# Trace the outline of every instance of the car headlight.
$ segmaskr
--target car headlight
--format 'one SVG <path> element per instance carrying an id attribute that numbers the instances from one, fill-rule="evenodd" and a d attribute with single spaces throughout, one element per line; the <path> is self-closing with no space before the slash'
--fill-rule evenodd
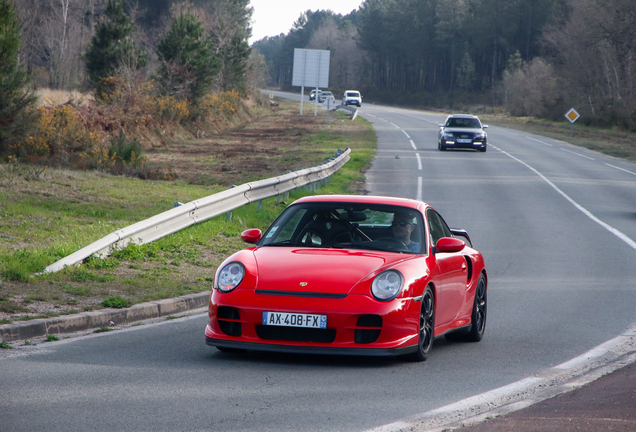
<path id="1" fill-rule="evenodd" d="M 217 279 L 216 284 L 217 289 L 222 292 L 229 292 L 236 288 L 240 284 L 243 279 L 245 275 L 245 268 L 241 263 L 237 262 L 231 262 L 225 266 L 219 271 Z"/>
<path id="2" fill-rule="evenodd" d="M 443 137 L 446 139 L 450 139 L 450 140 L 454 139 L 454 135 L 451 133 L 443 133 Z"/>
<path id="3" fill-rule="evenodd" d="M 388 301 L 394 299 L 400 292 L 402 288 L 404 279 L 400 272 L 393 270 L 388 270 L 378 275 L 373 281 L 371 287 L 372 294 L 377 300 L 384 301 Z"/>

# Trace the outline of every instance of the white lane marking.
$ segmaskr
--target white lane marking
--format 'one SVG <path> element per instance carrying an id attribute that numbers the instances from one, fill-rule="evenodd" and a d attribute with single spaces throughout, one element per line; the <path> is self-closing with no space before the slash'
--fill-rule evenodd
<path id="1" fill-rule="evenodd" d="M 553 145 L 536 139 L 529 137 L 525 137 L 528 139 L 538 142 L 547 146 L 553 146 Z"/>
<path id="2" fill-rule="evenodd" d="M 413 149 L 413 150 L 417 150 L 417 148 L 414 143 L 413 140 L 410 140 L 410 143 Z"/>
<path id="3" fill-rule="evenodd" d="M 416 155 L 418 166 L 418 170 L 422 170 L 422 164 L 420 156 L 417 152 Z"/>
<path id="4" fill-rule="evenodd" d="M 378 117 L 376 117 L 380 120 L 388 123 L 388 120 Z"/>
<path id="5" fill-rule="evenodd" d="M 365 115 L 376 118 L 378 117 L 374 115 L 373 114 L 367 113 L 365 111 Z"/>
<path id="6" fill-rule="evenodd" d="M 606 163 L 605 165 L 606 165 L 613 168 L 617 169 L 636 176 L 636 173 L 619 167 L 609 164 Z"/>
<path id="7" fill-rule="evenodd" d="M 406 136 L 406 137 L 410 139 L 411 138 L 405 130 L 402 130 L 402 131 Z"/>
<path id="8" fill-rule="evenodd" d="M 596 159 L 577 153 L 566 149 L 560 148 L 560 150 L 573 154 L 577 156 L 585 158 L 590 160 L 594 160 Z"/>
<path id="9" fill-rule="evenodd" d="M 371 429 L 366 432 L 400 432 L 411 430 L 437 432 L 459 428 L 484 421 L 489 418 L 513 412 L 554 396 L 584 385 L 635 361 L 636 357 L 634 346 L 636 342 L 636 322 L 618 336 L 569 361 L 543 371 L 535 375 L 489 391 L 398 421 Z"/>
<path id="10" fill-rule="evenodd" d="M 492 147 L 525 166 L 536 174 L 580 211 L 593 221 L 601 226 L 624 242 L 633 249 L 636 250 L 636 242 L 622 232 L 599 219 L 586 209 L 575 201 L 537 170 L 531 166 L 517 158 L 491 144 Z"/>
<path id="11" fill-rule="evenodd" d="M 395 124 L 391 122 L 390 123 L 391 125 L 400 130 L 401 130 L 401 128 Z"/>
<path id="12" fill-rule="evenodd" d="M 539 382 L 545 380 L 545 378 L 529 377 L 518 381 L 492 390 L 478 395 L 461 400 L 455 403 L 451 404 L 429 411 L 428 414 L 434 415 L 447 413 L 460 410 L 463 410 L 475 405 L 495 399 L 504 397 L 510 394 L 518 393 L 526 389 L 535 385 Z"/>
<path id="13" fill-rule="evenodd" d="M 421 201 L 422 199 L 422 179 L 421 175 L 418 179 L 417 189 L 416 198 L 417 201 Z"/>

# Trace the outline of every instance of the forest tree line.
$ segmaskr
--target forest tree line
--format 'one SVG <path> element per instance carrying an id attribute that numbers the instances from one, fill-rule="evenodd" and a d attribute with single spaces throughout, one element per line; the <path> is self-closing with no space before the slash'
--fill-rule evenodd
<path id="1" fill-rule="evenodd" d="M 331 49 L 330 87 L 334 89 L 358 88 L 370 100 L 423 106 L 451 108 L 479 104 L 503 106 L 514 115 L 561 119 L 569 107 L 575 107 L 582 115 L 581 121 L 636 130 L 636 5 L 633 0 L 365 0 L 358 9 L 345 16 L 327 11 L 308 11 L 300 16 L 288 33 L 259 40 L 251 46 L 264 55 L 268 68 L 270 84 L 281 87 L 290 86 L 294 48 Z"/>
<path id="2" fill-rule="evenodd" d="M 137 60 L 143 60 L 138 66 L 149 77 L 172 61 L 173 67 L 178 61 L 164 59 L 160 50 L 162 41 L 167 37 L 182 38 L 175 47 L 184 52 L 191 48 L 183 38 L 199 39 L 208 45 L 212 62 L 219 64 L 214 79 L 214 88 L 226 90 L 244 90 L 246 73 L 250 52 L 248 40 L 251 35 L 251 19 L 252 9 L 247 0 L 117 0 L 130 22 L 130 32 L 126 37 L 142 55 Z M 54 89 L 79 89 L 95 81 L 86 65 L 88 52 L 101 22 L 111 19 L 106 15 L 111 0 L 12 0 L 16 11 L 22 41 L 19 56 L 21 64 L 25 66 L 37 85 Z M 192 22 L 177 22 L 180 16 Z M 175 29 L 174 23 L 182 28 Z M 196 47 L 205 51 L 206 47 Z"/>
<path id="3" fill-rule="evenodd" d="M 252 8 L 247 0 L 0 0 L 0 161 L 23 160 L 133 172 L 138 175 L 146 175 L 142 170 L 144 163 L 138 138 L 149 140 L 168 124 L 175 128 L 196 129 L 214 128 L 214 119 L 227 118 L 245 110 L 242 100 L 255 84 L 254 77 L 259 65 L 252 64 L 250 46 Z M 76 100 L 50 101 L 44 106 L 36 106 L 36 88 L 71 90 L 79 90 L 94 97 L 94 103 L 86 104 Z"/>

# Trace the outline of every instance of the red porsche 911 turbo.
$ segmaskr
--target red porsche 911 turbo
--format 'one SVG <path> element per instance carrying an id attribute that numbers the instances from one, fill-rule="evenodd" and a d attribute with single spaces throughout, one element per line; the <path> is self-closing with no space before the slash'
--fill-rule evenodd
<path id="1" fill-rule="evenodd" d="M 289 205 L 263 235 L 257 228 L 244 231 L 241 236 L 244 241 L 255 245 L 231 255 L 217 269 L 209 304 L 209 321 L 205 331 L 206 343 L 224 351 L 259 350 L 301 353 L 384 356 L 407 355 L 418 361 L 425 361 L 431 350 L 434 338 L 443 335 L 452 340 L 479 341 L 484 336 L 487 307 L 487 276 L 483 256 L 473 248 L 465 230 L 450 229 L 434 208 L 424 202 L 400 198 L 334 195 L 305 197 Z"/>

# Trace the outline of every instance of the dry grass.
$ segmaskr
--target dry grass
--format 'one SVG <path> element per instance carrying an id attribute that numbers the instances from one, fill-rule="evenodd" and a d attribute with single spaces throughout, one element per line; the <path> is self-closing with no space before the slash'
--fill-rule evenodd
<path id="1" fill-rule="evenodd" d="M 78 91 L 70 91 L 46 89 L 39 89 L 35 92 L 38 98 L 38 105 L 55 106 L 71 102 L 75 105 L 83 105 L 87 106 L 94 99 L 92 94 L 82 93 Z"/>

